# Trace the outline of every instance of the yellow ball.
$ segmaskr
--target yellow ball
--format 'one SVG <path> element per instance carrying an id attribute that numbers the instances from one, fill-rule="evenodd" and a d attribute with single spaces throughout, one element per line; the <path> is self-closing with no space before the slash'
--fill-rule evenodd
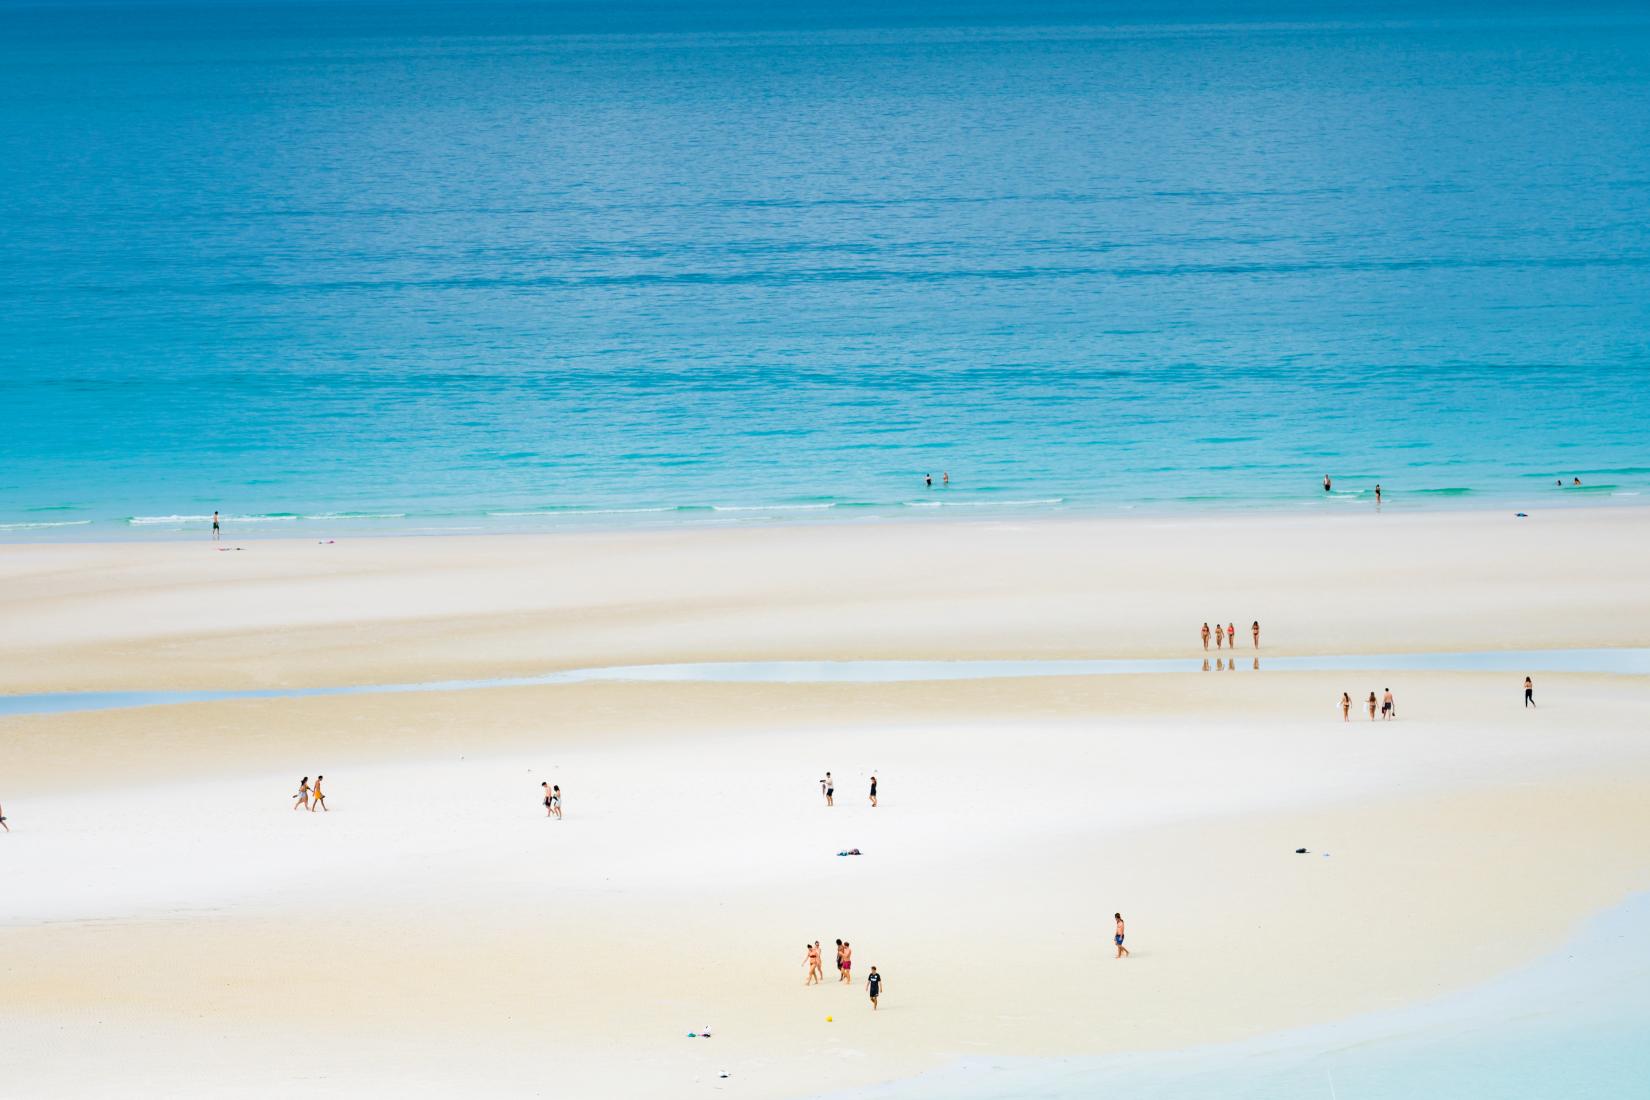
<path id="1" fill-rule="evenodd" d="M 833 1017 L 831 1016 L 827 1016 L 826 1018 L 826 1022 L 833 1022 Z"/>

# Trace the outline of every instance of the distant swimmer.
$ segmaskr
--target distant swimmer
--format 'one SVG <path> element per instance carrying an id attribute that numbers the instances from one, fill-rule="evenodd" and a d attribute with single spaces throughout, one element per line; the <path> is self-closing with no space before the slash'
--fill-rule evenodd
<path id="1" fill-rule="evenodd" d="M 820 780 L 821 789 L 827 806 L 834 806 L 834 781 L 830 772 L 827 772 L 824 778 Z"/>
<path id="2" fill-rule="evenodd" d="M 1120 913 L 1114 913 L 1115 926 L 1114 941 L 1116 948 L 1115 958 L 1120 959 L 1130 954 L 1129 950 L 1124 946 L 1125 934 L 1125 923 Z"/>
<path id="3" fill-rule="evenodd" d="M 874 809 L 877 805 L 877 777 L 873 774 L 870 778 L 869 799 L 870 804 Z"/>
<path id="4" fill-rule="evenodd" d="M 1332 481 L 1330 476 L 1326 473 L 1323 479 L 1323 488 L 1326 493 L 1332 491 Z"/>
<path id="5" fill-rule="evenodd" d="M 928 473 L 925 477 L 925 486 L 931 489 L 933 482 L 932 475 Z"/>
<path id="6" fill-rule="evenodd" d="M 301 809 L 307 809 L 309 804 L 310 790 L 309 777 L 306 776 L 302 778 L 299 790 L 293 797 L 295 801 L 294 810 Z"/>
<path id="7" fill-rule="evenodd" d="M 318 805 L 324 812 L 330 812 L 325 803 L 325 799 L 322 789 L 322 781 L 324 777 L 318 774 L 312 786 L 311 793 L 310 812 L 314 811 Z"/>
<path id="8" fill-rule="evenodd" d="M 1368 697 L 1367 704 L 1369 719 L 1374 722 L 1377 709 L 1377 700 L 1375 692 L 1371 691 Z"/>
<path id="9" fill-rule="evenodd" d="M 542 803 L 546 810 L 547 818 L 555 815 L 551 790 L 548 781 L 541 782 L 542 798 Z"/>
<path id="10" fill-rule="evenodd" d="M 1580 477 L 1574 477 L 1572 481 L 1572 487 L 1580 487 L 1582 484 Z"/>
<path id="11" fill-rule="evenodd" d="M 1201 632 L 1201 636 L 1203 647 L 1206 652 L 1209 648 L 1209 644 L 1211 632 L 1209 624 L 1205 622 L 1202 627 Z"/>
<path id="12" fill-rule="evenodd" d="M 1524 703 L 1526 708 L 1537 706 L 1533 700 L 1533 682 L 1531 678 L 1527 676 L 1524 681 Z"/>
<path id="13" fill-rule="evenodd" d="M 1217 622 L 1215 629 L 1216 650 L 1223 648 L 1225 637 L 1225 632 L 1223 627 Z"/>
<path id="14" fill-rule="evenodd" d="M 819 941 L 805 946 L 805 958 L 808 972 L 804 985 L 818 984 L 822 983 L 822 964 Z"/>
<path id="15" fill-rule="evenodd" d="M 1341 703 L 1341 708 L 1343 716 L 1343 722 L 1349 721 L 1349 715 L 1351 703 L 1349 693 L 1343 692 Z"/>
<path id="16" fill-rule="evenodd" d="M 558 821 L 563 819 L 562 796 L 558 785 L 553 785 L 551 789 L 551 811 Z"/>
<path id="17" fill-rule="evenodd" d="M 867 978 L 867 986 L 870 1001 L 874 1011 L 878 1009 L 878 1001 L 882 988 L 882 977 L 874 965 L 870 968 Z"/>
<path id="18" fill-rule="evenodd" d="M 948 487 L 950 479 L 948 471 L 943 473 L 942 484 Z"/>
<path id="19" fill-rule="evenodd" d="M 1384 689 L 1382 700 L 1381 711 L 1383 720 L 1395 718 L 1395 703 L 1390 688 Z"/>
<path id="20" fill-rule="evenodd" d="M 1260 625 L 1257 620 L 1252 622 L 1251 632 L 1253 643 L 1253 647 L 1258 650 L 1259 646 L 1260 630 Z"/>
<path id="21" fill-rule="evenodd" d="M 1382 488 L 1378 482 L 1374 489 L 1375 501 L 1379 506 L 1382 501 Z"/>
<path id="22" fill-rule="evenodd" d="M 215 510 L 212 517 L 212 537 L 213 541 L 219 541 L 221 536 L 219 513 Z"/>

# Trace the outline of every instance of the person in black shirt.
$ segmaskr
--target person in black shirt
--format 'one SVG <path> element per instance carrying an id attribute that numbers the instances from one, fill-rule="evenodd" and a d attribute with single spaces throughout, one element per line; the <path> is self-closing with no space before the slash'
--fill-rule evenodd
<path id="1" fill-rule="evenodd" d="M 878 1009 L 878 1000 L 881 991 L 882 977 L 878 972 L 876 967 L 872 966 L 867 977 L 867 987 L 873 1010 Z"/>
<path id="2" fill-rule="evenodd" d="M 870 779 L 869 800 L 872 807 L 876 807 L 877 803 L 877 779 L 874 774 Z"/>

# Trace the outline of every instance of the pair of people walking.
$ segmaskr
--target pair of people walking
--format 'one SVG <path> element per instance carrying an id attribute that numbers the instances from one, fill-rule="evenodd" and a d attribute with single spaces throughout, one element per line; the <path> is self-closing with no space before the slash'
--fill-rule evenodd
<path id="1" fill-rule="evenodd" d="M 1237 646 L 1235 624 L 1229 623 L 1223 628 L 1217 621 L 1213 629 L 1216 650 L 1228 647 L 1234 650 Z M 1203 649 L 1207 652 L 1210 647 L 1211 629 L 1209 624 L 1205 621 L 1200 632 Z M 1257 620 L 1252 622 L 1251 629 L 1252 647 L 1259 650 L 1260 624 Z"/>
<path id="2" fill-rule="evenodd" d="M 553 817 L 559 820 L 562 819 L 562 798 L 559 785 L 553 785 L 547 782 L 541 782 L 543 804 L 546 809 L 547 817 Z"/>
<path id="3" fill-rule="evenodd" d="M 294 796 L 294 810 L 306 809 L 313 813 L 317 808 L 329 812 L 322 788 L 324 776 L 317 775 L 312 785 L 309 777 L 305 776 L 301 780 L 299 789 Z"/>

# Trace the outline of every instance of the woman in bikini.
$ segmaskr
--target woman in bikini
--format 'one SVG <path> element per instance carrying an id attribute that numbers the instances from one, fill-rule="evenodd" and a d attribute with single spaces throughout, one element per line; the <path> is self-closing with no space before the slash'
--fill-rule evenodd
<path id="1" fill-rule="evenodd" d="M 1223 627 L 1217 623 L 1215 627 L 1215 637 L 1217 650 L 1222 649 L 1225 638 L 1225 632 Z"/>
<path id="2" fill-rule="evenodd" d="M 1206 652 L 1209 648 L 1210 635 L 1211 633 L 1209 624 L 1205 622 L 1202 627 L 1201 632 L 1201 637 L 1203 648 Z"/>
<path id="3" fill-rule="evenodd" d="M 1370 721 L 1375 721 L 1377 707 L 1377 701 L 1375 693 L 1371 691 L 1368 697 L 1367 704 Z"/>
<path id="4" fill-rule="evenodd" d="M 806 958 L 808 969 L 808 974 L 805 985 L 822 983 L 822 962 L 820 954 L 820 943 L 816 941 L 812 944 L 806 946 Z"/>
<path id="5" fill-rule="evenodd" d="M 1253 642 L 1253 646 L 1257 651 L 1259 647 L 1260 628 L 1258 620 L 1253 621 L 1251 630 Z"/>
<path id="6" fill-rule="evenodd" d="M 299 790 L 294 796 L 295 803 L 293 809 L 308 809 L 310 790 L 309 777 L 302 778 Z"/>
<path id="7" fill-rule="evenodd" d="M 1341 708 L 1343 716 L 1343 722 L 1349 721 L 1349 713 L 1351 704 L 1350 697 L 1348 693 L 1343 692 L 1341 703 Z"/>

